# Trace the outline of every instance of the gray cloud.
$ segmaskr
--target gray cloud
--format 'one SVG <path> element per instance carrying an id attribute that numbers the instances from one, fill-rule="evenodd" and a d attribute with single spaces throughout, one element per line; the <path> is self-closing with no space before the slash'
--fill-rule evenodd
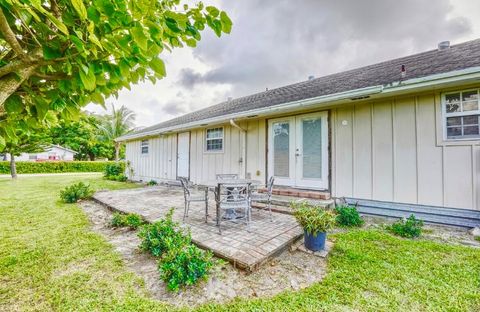
<path id="1" fill-rule="evenodd" d="M 182 69 L 178 83 L 186 89 L 191 89 L 200 84 L 232 84 L 231 95 L 235 97 L 307 79 L 309 75 L 319 76 L 425 50 L 435 48 L 437 42 L 444 40 L 455 40 L 471 32 L 470 22 L 464 18 L 448 18 L 452 8 L 448 0 L 410 0 L 400 1 L 396 0 L 336 1 L 319 0 L 299 1 L 294 2 L 286 0 L 253 0 L 249 1 L 224 1 L 220 6 L 231 14 L 234 24 L 232 34 L 220 40 L 210 33 L 206 34 L 193 53 L 196 58 L 214 67 L 203 75 L 191 68 Z"/>

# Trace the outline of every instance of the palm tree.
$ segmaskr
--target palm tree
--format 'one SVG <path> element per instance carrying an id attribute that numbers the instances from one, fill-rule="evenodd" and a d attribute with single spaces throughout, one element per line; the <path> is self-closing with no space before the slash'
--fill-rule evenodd
<path id="1" fill-rule="evenodd" d="M 112 103 L 112 114 L 107 115 L 103 118 L 99 127 L 100 133 L 103 140 L 113 141 L 115 148 L 115 160 L 118 161 L 119 159 L 120 143 L 115 141 L 115 139 L 132 131 L 134 126 L 135 117 L 135 113 L 123 105 L 117 110 Z"/>

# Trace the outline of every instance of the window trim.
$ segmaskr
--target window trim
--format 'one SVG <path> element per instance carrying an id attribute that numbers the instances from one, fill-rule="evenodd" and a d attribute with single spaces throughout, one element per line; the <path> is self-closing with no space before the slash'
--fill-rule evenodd
<path id="1" fill-rule="evenodd" d="M 206 128 L 204 134 L 205 132 L 204 147 L 204 153 L 222 153 L 224 152 L 225 144 L 225 130 L 223 126 L 216 126 L 218 127 L 214 127 Z M 207 147 L 208 146 L 207 142 L 210 140 L 215 140 L 217 139 L 221 139 L 222 141 L 222 148 L 217 150 L 208 150 Z M 221 129 L 221 134 L 222 134 L 221 138 L 213 138 L 209 139 L 208 136 L 208 132 L 209 130 L 213 130 L 216 129 Z"/>
<path id="2" fill-rule="evenodd" d="M 141 140 L 140 145 L 140 152 L 141 156 L 145 156 L 149 155 L 149 139 L 143 139 L 145 140 Z M 146 147 L 147 149 L 145 153 L 143 152 L 143 148 Z"/>
<path id="3" fill-rule="evenodd" d="M 459 142 L 477 141 L 480 140 L 480 135 L 477 137 L 466 137 L 452 138 L 448 138 L 447 127 L 447 117 L 459 117 L 476 115 L 480 115 L 480 88 L 470 88 L 468 89 L 461 89 L 454 91 L 445 92 L 441 94 L 441 101 L 440 101 L 442 117 L 441 118 L 443 134 L 443 141 L 448 143 Z M 477 91 L 478 99 L 478 109 L 472 111 L 464 112 L 446 113 L 446 96 L 452 94 L 460 94 L 460 102 L 462 102 L 462 93 L 471 91 Z"/>

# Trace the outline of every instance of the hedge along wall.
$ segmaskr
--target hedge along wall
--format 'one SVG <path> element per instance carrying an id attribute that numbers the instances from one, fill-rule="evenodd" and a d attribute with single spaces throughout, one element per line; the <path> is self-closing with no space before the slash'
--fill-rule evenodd
<path id="1" fill-rule="evenodd" d="M 57 161 L 53 162 L 16 162 L 17 173 L 21 174 L 32 173 L 54 173 L 77 172 L 103 172 L 106 166 L 116 162 L 110 161 L 71 161 L 67 162 L 61 161 Z M 0 174 L 10 174 L 10 163 L 7 161 L 0 161 Z M 123 161 L 121 164 L 124 165 Z"/>

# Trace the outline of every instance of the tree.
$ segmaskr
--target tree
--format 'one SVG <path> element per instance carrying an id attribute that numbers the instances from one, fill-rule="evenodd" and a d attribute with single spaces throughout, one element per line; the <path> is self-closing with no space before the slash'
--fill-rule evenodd
<path id="1" fill-rule="evenodd" d="M 10 172 L 13 179 L 17 178 L 15 159 L 15 156 L 18 156 L 23 153 L 31 153 L 42 152 L 47 147 L 51 144 L 51 140 L 47 133 L 46 128 L 37 128 L 37 129 L 29 131 L 17 130 L 16 137 L 16 141 L 7 141 L 1 153 L 10 154 Z"/>
<path id="2" fill-rule="evenodd" d="M 18 127 L 26 129 L 43 120 L 49 111 L 63 119 L 69 119 L 78 115 L 80 108 L 91 102 L 102 104 L 111 95 L 117 95 L 120 88 L 129 88 L 132 83 L 148 79 L 154 82 L 166 75 L 165 65 L 159 56 L 164 49 L 169 51 L 186 45 L 194 48 L 201 37 L 200 33 L 208 25 L 219 37 L 222 33 L 230 33 L 232 22 L 226 13 L 212 6 L 204 6 L 202 1 L 192 6 L 180 4 L 179 0 L 0 0 L 0 149 L 8 136 L 14 136 Z M 23 123 L 12 122 L 11 113 L 23 119 Z"/>
<path id="3" fill-rule="evenodd" d="M 82 113 L 78 121 L 60 121 L 58 125 L 54 127 L 50 130 L 50 134 L 53 143 L 70 148 L 78 153 L 74 156 L 78 160 L 94 160 L 99 157 L 113 159 L 114 155 L 114 145 L 112 141 L 108 141 L 100 140 L 100 132 L 99 128 L 101 123 L 102 116 L 98 116 L 91 114 Z"/>
<path id="4" fill-rule="evenodd" d="M 112 104 L 112 114 L 105 116 L 103 121 L 99 128 L 100 129 L 101 137 L 106 141 L 114 142 L 115 146 L 115 160 L 118 161 L 119 159 L 120 146 L 120 142 L 116 142 L 115 139 L 130 132 L 134 128 L 135 113 L 123 105 L 117 110 Z"/>

